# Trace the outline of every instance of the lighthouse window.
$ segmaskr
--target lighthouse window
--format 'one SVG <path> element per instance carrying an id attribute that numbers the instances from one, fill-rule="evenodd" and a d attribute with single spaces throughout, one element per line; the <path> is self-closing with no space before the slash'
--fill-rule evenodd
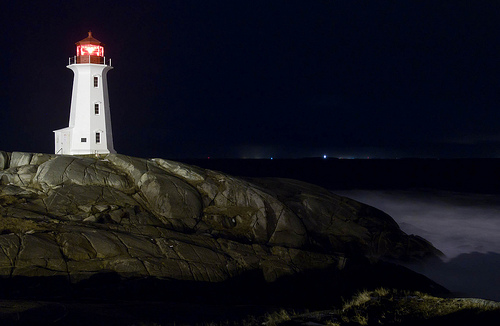
<path id="1" fill-rule="evenodd" d="M 87 142 L 87 138 L 81 138 L 81 141 L 82 143 Z"/>
<path id="2" fill-rule="evenodd" d="M 94 106 L 95 114 L 98 115 L 100 114 L 100 107 L 98 103 L 95 103 Z"/>
<path id="3" fill-rule="evenodd" d="M 96 87 L 97 88 L 99 84 L 98 81 L 98 77 L 94 77 L 93 79 L 94 87 Z"/>
<path id="4" fill-rule="evenodd" d="M 101 135 L 98 131 L 95 135 L 95 139 L 96 143 L 100 143 L 101 141 Z"/>

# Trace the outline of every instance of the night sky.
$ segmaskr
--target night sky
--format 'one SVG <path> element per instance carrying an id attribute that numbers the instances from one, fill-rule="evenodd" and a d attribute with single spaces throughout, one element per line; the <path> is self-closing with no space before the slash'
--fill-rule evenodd
<path id="1" fill-rule="evenodd" d="M 86 1 L 11 1 L 2 5 L 0 42 L 0 150 L 54 153 L 54 130 L 68 126 L 73 74 L 66 66 L 69 57 L 75 55 L 74 43 L 86 37 L 89 29 L 105 45 L 105 58 L 111 58 L 114 68 L 108 75 L 108 82 L 115 149 L 120 153 L 142 157 L 185 158 L 293 158 L 315 156 L 389 158 L 414 157 L 500 157 L 500 1 L 437 1 L 236 0 Z"/>

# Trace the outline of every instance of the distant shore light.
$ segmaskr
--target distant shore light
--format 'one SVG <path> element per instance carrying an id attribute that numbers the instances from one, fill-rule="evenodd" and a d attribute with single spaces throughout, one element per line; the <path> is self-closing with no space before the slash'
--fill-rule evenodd
<path id="1" fill-rule="evenodd" d="M 323 154 L 323 158 L 326 159 L 327 157 L 326 153 L 324 156 Z"/>

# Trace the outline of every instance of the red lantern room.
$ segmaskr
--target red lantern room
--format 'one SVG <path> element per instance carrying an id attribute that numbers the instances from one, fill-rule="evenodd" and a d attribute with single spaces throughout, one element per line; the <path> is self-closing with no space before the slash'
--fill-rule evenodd
<path id="1" fill-rule="evenodd" d="M 88 37 L 76 43 L 77 48 L 76 51 L 77 56 L 76 57 L 76 64 L 82 63 L 104 64 L 104 44 L 96 39 L 92 37 L 91 31 L 88 32 Z"/>

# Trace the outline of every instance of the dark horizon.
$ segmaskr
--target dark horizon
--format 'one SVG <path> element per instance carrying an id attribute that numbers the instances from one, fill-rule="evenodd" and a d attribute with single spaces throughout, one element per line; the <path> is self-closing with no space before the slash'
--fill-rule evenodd
<path id="1" fill-rule="evenodd" d="M 66 68 L 68 57 L 75 55 L 75 43 L 85 37 L 89 30 L 105 45 L 105 56 L 112 59 L 114 69 L 108 74 L 110 102 L 115 148 L 120 154 L 142 157 L 185 158 L 273 158 L 329 157 L 386 158 L 500 158 L 499 62 L 500 1 L 379 1 L 375 2 L 319 0 L 311 1 L 157 1 L 106 3 L 91 0 L 83 3 L 70 1 L 33 2 L 21 1 L 10 2 L 3 6 L 0 65 L 0 120 L 1 150 L 53 153 L 53 131 L 68 125 L 73 73 Z"/>

